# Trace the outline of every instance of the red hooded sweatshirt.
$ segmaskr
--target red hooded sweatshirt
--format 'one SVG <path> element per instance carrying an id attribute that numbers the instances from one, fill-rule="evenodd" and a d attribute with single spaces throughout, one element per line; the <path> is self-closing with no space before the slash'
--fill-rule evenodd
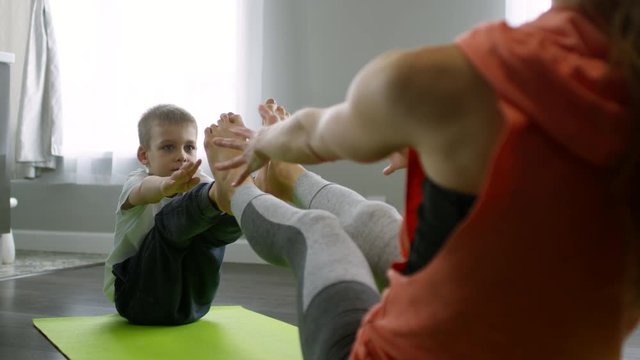
<path id="1" fill-rule="evenodd" d="M 627 87 L 623 78 L 611 71 L 608 61 L 608 39 L 583 15 L 568 8 L 553 8 L 535 21 L 514 29 L 502 22 L 483 25 L 461 36 L 456 42 L 477 70 L 495 90 L 507 129 L 496 152 L 484 187 L 467 217 L 453 232 L 436 257 L 420 271 L 408 277 L 390 270 L 390 284 L 381 301 L 364 319 L 351 355 L 351 359 L 516 360 L 619 359 L 624 340 L 634 315 L 625 295 L 629 293 L 625 252 L 625 216 L 629 213 L 618 197 L 611 196 L 611 184 L 615 168 L 627 148 L 630 123 Z M 407 234 L 414 234 L 423 175 L 414 153 L 410 161 L 406 221 Z"/>

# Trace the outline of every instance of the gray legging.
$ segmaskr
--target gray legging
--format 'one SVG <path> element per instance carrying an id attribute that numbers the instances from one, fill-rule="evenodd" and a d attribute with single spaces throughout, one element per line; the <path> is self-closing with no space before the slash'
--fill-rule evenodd
<path id="1" fill-rule="evenodd" d="M 369 201 L 353 191 L 326 181 L 313 173 L 306 172 L 298 180 L 294 189 L 294 197 L 297 208 L 259 190 L 253 185 L 244 185 L 238 188 L 232 198 L 231 206 L 247 239 L 258 255 L 272 264 L 291 267 L 298 283 L 298 320 L 302 350 L 305 359 L 342 359 L 348 357 L 363 316 L 380 298 L 376 282 L 382 287 L 386 283 L 385 272 L 391 262 L 398 257 L 397 239 L 401 218 L 394 208 L 382 202 Z"/>

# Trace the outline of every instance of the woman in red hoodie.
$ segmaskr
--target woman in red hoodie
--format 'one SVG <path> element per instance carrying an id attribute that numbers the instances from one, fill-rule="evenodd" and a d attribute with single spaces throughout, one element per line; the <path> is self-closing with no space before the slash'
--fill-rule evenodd
<path id="1" fill-rule="evenodd" d="M 502 22 L 482 25 L 459 37 L 454 44 L 385 54 L 373 60 L 355 77 L 345 101 L 329 108 L 300 110 L 287 119 L 253 133 L 247 129 L 229 129 L 229 122 L 207 129 L 205 144 L 244 150 L 225 162 L 209 157 L 221 184 L 237 178 L 227 210 L 235 214 L 250 243 L 261 256 L 273 263 L 291 266 L 300 283 L 300 331 L 304 358 L 403 359 L 619 359 L 624 340 L 638 321 L 639 191 L 638 161 L 640 138 L 640 3 L 636 0 L 555 0 L 551 9 L 534 21 L 513 29 Z M 296 210 L 257 189 L 247 175 L 274 160 L 299 163 L 316 163 L 340 159 L 368 162 L 378 160 L 409 147 L 407 202 L 400 245 L 404 261 L 389 271 L 390 284 L 379 299 L 369 273 L 361 272 L 363 256 L 347 244 L 349 237 L 327 213 Z M 259 108 L 267 121 L 277 115 L 274 104 Z"/>

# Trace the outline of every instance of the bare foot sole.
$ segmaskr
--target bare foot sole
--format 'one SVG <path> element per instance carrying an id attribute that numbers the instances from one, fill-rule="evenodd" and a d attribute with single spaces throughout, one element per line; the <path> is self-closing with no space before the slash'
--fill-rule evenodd
<path id="1" fill-rule="evenodd" d="M 283 200 L 291 202 L 293 199 L 293 188 L 298 178 L 305 170 L 301 165 L 271 160 L 266 166 L 259 170 L 256 176 L 255 183 L 262 191 L 269 193 Z M 263 126 L 272 125 L 279 121 L 283 121 L 290 115 L 282 106 L 278 106 L 272 98 L 265 102 L 266 106 L 271 108 L 277 116 L 271 116 L 267 118 L 263 118 Z"/>
<path id="2" fill-rule="evenodd" d="M 242 154 L 239 150 L 218 147 L 213 142 L 214 137 L 236 138 L 240 139 L 241 137 L 232 133 L 229 129 L 236 126 L 244 126 L 241 116 L 233 113 L 221 114 L 217 125 L 213 124 L 205 129 L 205 133 L 204 146 L 210 168 L 214 176 L 215 182 L 210 191 L 209 196 L 217 205 L 219 209 L 227 213 L 232 214 L 230 204 L 230 200 L 236 188 L 232 186 L 232 182 L 242 173 L 242 169 L 238 168 L 224 171 L 216 170 L 215 165 L 221 162 L 226 161 Z M 245 182 L 251 180 L 249 177 Z"/>

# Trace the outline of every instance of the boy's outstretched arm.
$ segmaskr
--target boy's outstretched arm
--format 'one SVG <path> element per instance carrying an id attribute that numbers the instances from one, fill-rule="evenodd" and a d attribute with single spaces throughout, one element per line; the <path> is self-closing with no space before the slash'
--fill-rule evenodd
<path id="1" fill-rule="evenodd" d="M 201 159 L 194 162 L 187 162 L 178 170 L 174 172 L 171 176 L 163 177 L 151 175 L 147 177 L 135 187 L 131 190 L 127 199 L 124 203 L 121 208 L 126 210 L 136 206 L 149 204 L 158 202 L 165 197 L 169 197 L 179 193 L 188 191 L 200 182 L 199 177 L 194 177 L 201 163 Z"/>

